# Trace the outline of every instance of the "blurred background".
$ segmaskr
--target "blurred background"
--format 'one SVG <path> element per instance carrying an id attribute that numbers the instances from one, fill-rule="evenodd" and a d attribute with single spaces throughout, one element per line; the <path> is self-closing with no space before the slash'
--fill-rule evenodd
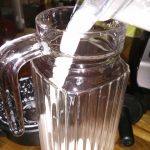
<path id="1" fill-rule="evenodd" d="M 35 18 L 38 13 L 48 8 L 53 7 L 65 5 L 73 5 L 75 4 L 75 0 L 0 0 L 0 45 L 2 45 L 5 41 L 10 40 L 21 34 L 18 35 L 18 33 L 24 34 L 32 32 L 34 32 L 35 26 Z"/>

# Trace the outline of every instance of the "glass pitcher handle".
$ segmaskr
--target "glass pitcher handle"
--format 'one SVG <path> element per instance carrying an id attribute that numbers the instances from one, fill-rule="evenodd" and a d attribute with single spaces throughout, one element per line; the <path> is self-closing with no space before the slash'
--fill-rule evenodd
<path id="1" fill-rule="evenodd" d="M 0 48 L 0 91 L 3 101 L 6 112 L 6 114 L 9 125 L 10 130 L 13 134 L 14 135 L 19 136 L 23 134 L 24 132 L 24 121 L 22 105 L 20 95 L 18 79 L 18 73 L 21 67 L 28 62 L 33 59 L 42 56 L 44 50 L 41 45 L 37 42 L 35 34 L 30 34 L 14 40 L 12 41 L 7 42 L 2 46 Z"/>

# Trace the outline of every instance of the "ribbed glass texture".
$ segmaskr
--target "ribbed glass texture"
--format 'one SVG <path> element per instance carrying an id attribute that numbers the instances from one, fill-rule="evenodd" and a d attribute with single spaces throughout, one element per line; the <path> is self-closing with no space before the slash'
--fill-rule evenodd
<path id="1" fill-rule="evenodd" d="M 128 76 L 128 72 L 125 72 L 111 81 L 101 84 L 98 86 L 89 89 L 73 91 L 67 90 L 67 86 L 62 88 L 58 87 L 55 83 L 46 80 L 40 76 L 37 71 L 32 65 L 33 69 L 34 81 L 36 89 L 37 108 L 39 113 L 39 123 L 40 139 L 42 150 L 112 150 L 114 145 L 115 137 L 117 129 L 123 101 L 123 97 L 125 90 L 127 82 Z"/>

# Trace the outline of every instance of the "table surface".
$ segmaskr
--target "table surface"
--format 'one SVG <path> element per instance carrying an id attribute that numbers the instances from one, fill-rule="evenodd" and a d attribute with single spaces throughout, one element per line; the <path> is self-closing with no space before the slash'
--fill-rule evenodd
<path id="1" fill-rule="evenodd" d="M 119 140 L 116 140 L 116 142 L 114 150 L 150 150 L 150 111 L 146 112 L 140 120 L 140 121 L 133 125 L 133 129 L 135 140 L 135 144 L 133 146 L 129 147 L 124 147 L 120 145 Z M 11 141 L 4 137 L 0 137 L 0 150 L 40 150 L 40 147 L 34 147 L 22 146 L 15 143 Z M 118 139 L 118 137 L 115 138 Z"/>

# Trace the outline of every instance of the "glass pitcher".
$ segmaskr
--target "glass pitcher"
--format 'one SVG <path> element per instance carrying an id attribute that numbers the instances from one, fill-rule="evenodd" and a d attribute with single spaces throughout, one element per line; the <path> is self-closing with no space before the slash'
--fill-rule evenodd
<path id="1" fill-rule="evenodd" d="M 113 149 L 118 124 L 123 102 L 124 95 L 128 79 L 129 69 L 127 64 L 121 59 L 120 54 L 124 44 L 125 34 L 125 26 L 120 22 L 113 20 L 101 23 L 96 23 L 89 32 L 82 34 L 78 47 L 74 55 L 67 54 L 60 51 L 60 45 L 61 39 L 72 13 L 72 7 L 60 7 L 42 11 L 36 18 L 36 24 L 37 32 L 34 34 L 27 35 L 6 43 L 0 49 L 0 91 L 6 111 L 7 117 L 9 123 L 10 131 L 17 136 L 21 136 L 24 131 L 24 120 L 22 106 L 20 99 L 18 80 L 18 72 L 23 65 L 30 61 L 31 65 L 33 82 L 38 119 L 40 140 L 42 150 L 103 150 L 109 150 Z"/>

